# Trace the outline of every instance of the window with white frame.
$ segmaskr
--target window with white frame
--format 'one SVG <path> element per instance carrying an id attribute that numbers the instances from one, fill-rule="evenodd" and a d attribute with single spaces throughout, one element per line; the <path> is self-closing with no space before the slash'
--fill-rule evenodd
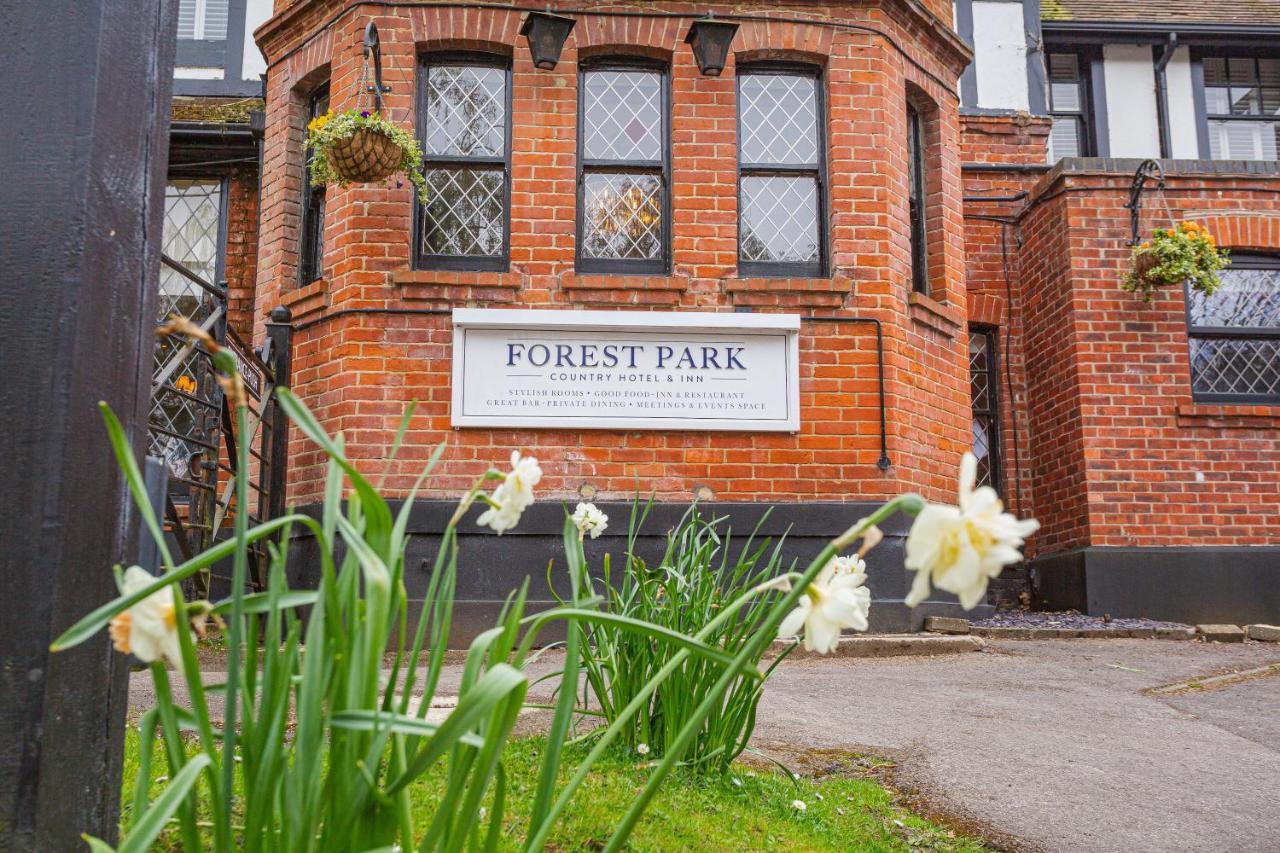
<path id="1" fill-rule="evenodd" d="M 210 41 L 221 41 L 227 38 L 229 12 L 229 0 L 180 0 L 178 18 L 178 39 L 183 40 Z"/>

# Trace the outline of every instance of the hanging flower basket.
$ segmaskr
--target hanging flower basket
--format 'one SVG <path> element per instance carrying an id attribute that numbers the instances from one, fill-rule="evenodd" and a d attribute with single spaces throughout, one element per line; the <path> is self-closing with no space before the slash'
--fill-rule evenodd
<path id="1" fill-rule="evenodd" d="M 1193 289 L 1210 296 L 1220 284 L 1219 271 L 1228 263 L 1228 252 L 1218 249 L 1212 235 L 1195 221 L 1185 221 L 1175 228 L 1156 228 L 1151 239 L 1134 248 L 1132 254 L 1132 267 L 1122 285 L 1125 290 L 1141 294 L 1144 301 L 1150 301 L 1158 288 L 1188 282 Z"/>
<path id="2" fill-rule="evenodd" d="M 309 165 L 312 186 L 322 186 L 333 182 L 343 187 L 353 183 L 369 183 L 385 179 L 396 173 L 404 173 L 414 185 L 421 199 L 426 202 L 426 187 L 421 167 L 422 155 L 417 140 L 409 133 L 383 117 L 380 113 L 350 109 L 337 114 L 331 112 L 313 119 L 309 125 L 306 145 L 311 154 Z"/>

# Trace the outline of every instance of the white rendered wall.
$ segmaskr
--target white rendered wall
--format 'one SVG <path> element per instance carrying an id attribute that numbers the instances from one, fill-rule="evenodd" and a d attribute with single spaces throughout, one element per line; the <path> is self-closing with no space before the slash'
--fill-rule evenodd
<path id="1" fill-rule="evenodd" d="M 260 74 L 266 71 L 266 62 L 253 38 L 253 31 L 271 16 L 274 0 L 247 0 L 241 79 L 246 80 L 257 80 Z"/>
<path id="2" fill-rule="evenodd" d="M 174 78 L 179 79 L 204 80 L 222 80 L 225 76 L 223 68 L 217 67 L 177 66 L 174 70 Z"/>
<path id="3" fill-rule="evenodd" d="M 1110 152 L 1111 157 L 1154 158 L 1160 154 L 1158 123 L 1155 95 L 1155 80 L 1152 48 L 1148 45 L 1117 44 L 1103 46 L 1105 83 Z"/>
<path id="4" fill-rule="evenodd" d="M 1178 48 L 1166 69 L 1167 98 L 1172 157 L 1182 159 L 1196 159 L 1200 157 L 1189 49 Z"/>
<path id="5" fill-rule="evenodd" d="M 993 109 L 1029 110 L 1029 103 L 1026 58 L 1026 35 L 1022 4 L 1018 2 L 995 2 L 991 0 L 977 0 L 973 3 L 975 64 L 979 107 Z"/>

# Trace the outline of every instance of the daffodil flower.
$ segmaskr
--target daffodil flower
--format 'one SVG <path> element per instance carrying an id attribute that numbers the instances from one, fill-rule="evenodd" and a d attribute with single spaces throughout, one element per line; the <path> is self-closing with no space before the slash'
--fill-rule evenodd
<path id="1" fill-rule="evenodd" d="M 542 471 L 536 458 L 529 456 L 522 456 L 519 451 L 513 451 L 511 457 L 511 471 L 488 499 L 489 507 L 476 521 L 481 526 L 488 526 L 499 534 L 516 526 L 524 510 L 534 502 L 533 488 L 540 482 Z"/>
<path id="2" fill-rule="evenodd" d="M 794 638 L 803 627 L 805 649 L 822 654 L 828 654 L 836 649 L 842 629 L 849 628 L 859 631 L 867 630 L 869 609 L 871 598 L 870 590 L 864 585 L 866 580 L 865 564 L 859 556 L 833 558 L 827 563 L 799 600 L 798 605 L 781 623 L 778 634 L 780 639 Z"/>
<path id="3" fill-rule="evenodd" d="M 573 522 L 579 531 L 580 538 L 588 535 L 594 540 L 607 528 L 608 516 L 596 507 L 593 503 L 585 502 L 579 502 L 571 518 Z"/>
<path id="4" fill-rule="evenodd" d="M 919 513 L 907 537 L 905 567 L 917 573 L 905 603 L 912 608 L 925 600 L 934 586 L 957 595 L 963 608 L 967 610 L 977 606 L 984 598 L 989 580 L 998 576 L 1005 566 L 1022 560 L 1020 549 L 1026 538 L 1040 526 L 1034 519 L 1020 520 L 1005 511 L 995 491 L 989 486 L 976 487 L 977 460 L 972 453 L 966 453 L 962 460 L 959 481 L 959 506 L 929 504 Z"/>
<path id="5" fill-rule="evenodd" d="M 109 634 L 117 651 L 126 654 L 132 654 L 144 662 L 149 663 L 162 658 L 177 666 L 181 666 L 181 654 L 176 622 L 176 608 L 174 602 L 174 589 L 172 585 L 160 589 L 113 618 L 109 624 Z M 157 578 L 138 566 L 132 566 L 125 572 L 120 587 L 121 597 L 127 597 L 153 584 Z"/>

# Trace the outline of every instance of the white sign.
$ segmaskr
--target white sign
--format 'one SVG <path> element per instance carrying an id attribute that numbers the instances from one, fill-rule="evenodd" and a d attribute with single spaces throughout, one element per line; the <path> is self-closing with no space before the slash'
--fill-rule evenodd
<path id="1" fill-rule="evenodd" d="M 798 339 L 800 321 L 798 315 L 676 312 L 454 309 L 452 424 L 458 426 L 683 430 L 790 431 L 799 430 Z"/>

